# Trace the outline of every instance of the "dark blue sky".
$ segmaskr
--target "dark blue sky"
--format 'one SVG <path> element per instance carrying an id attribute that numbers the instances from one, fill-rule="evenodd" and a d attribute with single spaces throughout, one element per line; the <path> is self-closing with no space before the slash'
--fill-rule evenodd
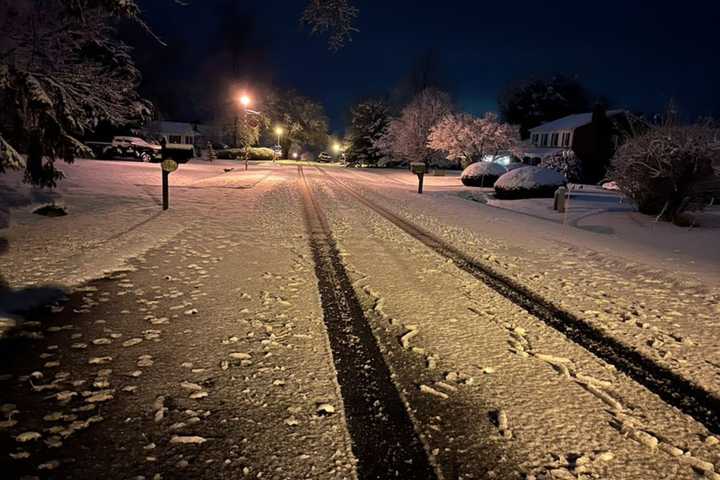
<path id="1" fill-rule="evenodd" d="M 154 0 L 146 3 L 149 23 L 172 43 L 182 42 L 185 59 L 198 63 L 218 49 L 219 25 L 236 13 L 239 42 L 244 53 L 241 71 L 256 83 L 272 82 L 276 86 L 294 88 L 324 103 L 336 132 L 342 129 L 348 106 L 361 97 L 386 93 L 398 85 L 421 55 L 432 50 L 459 106 L 474 113 L 495 109 L 498 91 L 510 81 L 553 73 L 575 74 L 592 91 L 608 97 L 614 105 L 647 111 L 658 111 L 673 96 L 688 117 L 720 113 L 720 34 L 720 1 L 606 0 L 600 2 L 566 1 L 432 1 L 387 0 L 355 1 L 360 13 L 353 41 L 337 54 L 329 51 L 323 38 L 313 37 L 298 22 L 306 1 L 191 0 L 191 7 L 172 7 L 170 0 Z"/>

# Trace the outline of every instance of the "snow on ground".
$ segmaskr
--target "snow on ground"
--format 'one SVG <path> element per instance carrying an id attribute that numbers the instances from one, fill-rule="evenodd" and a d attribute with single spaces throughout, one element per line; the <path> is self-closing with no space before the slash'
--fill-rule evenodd
<path id="1" fill-rule="evenodd" d="M 396 370 L 398 382 L 430 449 L 448 478 L 537 478 L 574 478 L 635 479 L 662 478 L 692 479 L 697 477 L 688 461 L 715 462 L 720 450 L 704 441 L 710 435 L 702 425 L 668 407 L 657 397 L 505 299 L 366 208 L 333 185 L 324 182 L 325 200 L 344 258 L 354 278 L 357 291 L 374 317 L 374 328 L 383 341 L 390 362 Z M 678 451 L 688 456 L 677 459 Z"/>
<path id="2" fill-rule="evenodd" d="M 601 329 L 614 338 L 637 349 L 645 355 L 720 396 L 720 324 L 716 321 L 720 312 L 720 252 L 717 248 L 718 229 L 685 229 L 666 224 L 653 224 L 652 228 L 622 231 L 615 235 L 559 225 L 555 222 L 467 201 L 446 192 L 428 189 L 429 195 L 418 195 L 406 188 L 395 188 L 395 181 L 382 181 L 379 175 L 373 183 L 361 183 L 345 175 L 373 199 L 441 236 L 485 264 L 506 274 L 538 294 Z"/>
<path id="3" fill-rule="evenodd" d="M 161 177 L 159 164 L 78 160 L 74 164 L 61 166 L 67 177 L 53 193 L 34 189 L 22 183 L 22 174 L 14 173 L 0 176 L 0 205 L 8 206 L 10 229 L 0 230 L 0 236 L 5 239 L 7 252 L 0 256 L 0 272 L 12 288 L 24 288 L 36 285 L 72 286 L 102 276 L 103 272 L 121 268 L 126 260 L 170 239 L 210 212 L 218 198 L 232 196 L 232 189 L 250 188 L 268 177 L 269 170 L 255 168 L 247 175 L 237 162 L 190 163 L 181 165 L 178 171 L 170 176 L 170 210 L 162 212 Z M 33 210 L 51 200 L 66 207 L 70 213 L 67 217 L 47 218 L 32 214 Z M 230 188 L 215 191 L 218 195 L 209 198 L 201 187 Z"/>
<path id="4" fill-rule="evenodd" d="M 142 239 L 142 254 L 133 253 L 122 271 L 76 287 L 69 301 L 22 323 L 11 338 L 0 339 L 3 356 L 13 360 L 0 366 L 0 468 L 13 478 L 37 474 L 68 478 L 212 478 L 355 479 L 354 463 L 322 314 L 298 194 L 292 183 L 296 177 L 271 166 L 251 166 L 251 173 L 217 171 L 221 165 L 189 165 L 174 179 L 185 187 L 173 189 L 174 209 L 155 217 L 146 192 L 130 183 L 152 184 L 157 169 L 142 165 L 119 165 L 88 162 L 62 194 L 72 214 L 55 220 L 18 214 L 15 225 L 5 233 L 11 238 L 10 254 L 0 257 L 9 278 L 22 286 L 54 277 L 59 282 L 73 281 L 59 267 L 42 277 L 41 254 L 72 253 L 61 262 L 68 270 L 105 244 L 119 266 L 128 254 L 129 239 Z M 21 261 L 19 243 L 24 241 L 39 259 L 32 269 L 8 272 L 5 268 Z M 114 174 L 96 193 L 80 179 L 97 177 L 107 169 Z M 82 208 L 98 213 L 99 228 L 79 232 L 76 225 L 93 226 Z M 62 242 L 82 240 L 87 234 L 89 242 L 82 249 Z M 91 275 L 104 265 L 100 262 L 82 267 Z M 174 225 L 173 234 L 157 235 L 164 229 Z"/>
<path id="5" fill-rule="evenodd" d="M 68 167 L 56 201 L 69 207 L 69 217 L 41 218 L 30 212 L 47 197 L 21 185 L 17 175 L 0 176 L 0 204 L 9 207 L 11 228 L 0 230 L 0 273 L 10 287 L 1 299 L 4 309 L 54 285 L 75 288 L 72 307 L 20 328 L 34 349 L 0 370 L 0 404 L 16 407 L 0 416 L 0 436 L 16 455 L 31 453 L 28 467 L 83 469 L 85 462 L 69 463 L 68 455 L 96 444 L 109 444 L 94 467 L 125 461 L 140 474 L 160 472 L 191 476 L 204 470 L 234 477 L 262 472 L 265 478 L 353 478 L 354 469 L 317 294 L 293 167 L 255 163 L 247 173 L 240 162 L 191 162 L 171 176 L 171 211 L 160 211 L 160 174 L 158 165 L 81 161 Z M 327 211 L 343 255 L 417 425 L 448 478 L 475 478 L 490 470 L 500 479 L 519 471 L 562 478 L 694 478 L 690 463 L 706 469 L 720 457 L 720 450 L 701 427 L 410 238 L 307 168 L 312 183 L 323 192 L 319 203 Z M 543 202 L 486 205 L 458 195 L 479 190 L 463 188 L 456 172 L 425 177 L 425 195 L 416 194 L 417 179 L 407 171 L 333 169 L 330 173 L 352 184 L 373 200 L 419 224 L 664 365 L 719 394 L 720 352 L 720 255 L 717 228 L 682 229 L 641 217 L 594 191 L 572 201 L 567 216 L 550 211 Z M 57 442 L 55 430 L 44 431 L 43 415 L 58 419 L 70 435 L 57 450 L 44 448 Z M 315 409 L 324 402 L 337 406 L 338 415 L 319 418 Z M 89 287 L 85 282 L 117 269 L 126 270 Z M 50 389 L 33 393 L 29 379 Z M 60 394 L 70 397 L 56 403 L 41 399 Z M 0 318 L 0 330 L 18 320 Z M 82 408 L 98 403 L 100 415 Z M 47 443 L 34 443 L 34 431 Z M 118 454 L 123 443 L 133 446 Z"/>

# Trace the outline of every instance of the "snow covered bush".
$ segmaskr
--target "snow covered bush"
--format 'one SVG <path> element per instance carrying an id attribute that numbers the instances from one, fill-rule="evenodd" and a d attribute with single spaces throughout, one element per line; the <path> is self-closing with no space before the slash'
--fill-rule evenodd
<path id="1" fill-rule="evenodd" d="M 537 198 L 553 197 L 554 193 L 558 187 L 565 185 L 566 181 L 563 175 L 554 170 L 533 166 L 526 166 L 526 167 L 515 169 L 501 176 L 495 183 L 495 193 L 497 198 L 502 199 Z"/>
<path id="2" fill-rule="evenodd" d="M 683 219 L 683 212 L 702 209 L 708 203 L 720 200 L 720 178 L 712 166 L 720 163 L 720 130 L 707 125 L 678 126 L 665 125 L 649 129 L 628 139 L 617 151 L 611 163 L 611 175 L 621 191 L 636 202 L 640 212 L 678 223 Z"/>
<path id="3" fill-rule="evenodd" d="M 274 157 L 274 152 L 271 148 L 255 147 L 247 148 L 248 160 L 272 160 Z M 215 156 L 219 159 L 243 159 L 246 152 L 244 148 L 231 148 L 217 151 Z"/>
<path id="4" fill-rule="evenodd" d="M 581 162 L 580 161 L 572 150 L 563 150 L 552 155 L 547 156 L 542 159 L 539 165 L 541 167 L 555 170 L 565 176 L 568 182 L 577 183 L 581 182 L 582 176 Z"/>
<path id="5" fill-rule="evenodd" d="M 492 187 L 501 175 L 507 173 L 507 169 L 501 165 L 493 162 L 485 162 L 483 161 L 474 163 L 465 168 L 461 175 L 461 180 L 464 185 L 476 187 Z"/>
<path id="6" fill-rule="evenodd" d="M 510 171 L 527 166 L 527 165 L 521 162 L 512 162 L 505 166 L 505 167 L 507 171 Z"/>
<path id="7" fill-rule="evenodd" d="M 488 112 L 481 118 L 464 113 L 456 114 L 450 113 L 442 118 L 430 131 L 427 144 L 429 148 L 446 153 L 447 159 L 457 163 L 461 167 L 466 167 L 475 161 L 481 160 L 487 155 L 493 155 L 514 150 L 519 142 L 519 132 L 509 125 L 498 121 L 497 115 Z"/>

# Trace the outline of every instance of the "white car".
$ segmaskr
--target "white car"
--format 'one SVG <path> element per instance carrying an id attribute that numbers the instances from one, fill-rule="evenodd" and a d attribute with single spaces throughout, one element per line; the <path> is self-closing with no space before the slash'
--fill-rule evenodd
<path id="1" fill-rule="evenodd" d="M 332 156 L 326 152 L 322 152 L 318 155 L 317 159 L 320 161 L 325 162 L 329 162 L 332 160 Z"/>

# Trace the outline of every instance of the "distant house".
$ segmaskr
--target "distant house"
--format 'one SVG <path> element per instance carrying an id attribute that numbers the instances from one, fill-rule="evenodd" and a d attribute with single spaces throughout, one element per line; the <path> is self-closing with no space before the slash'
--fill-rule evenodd
<path id="1" fill-rule="evenodd" d="M 143 129 L 143 133 L 152 138 L 158 140 L 163 139 L 170 144 L 174 144 L 195 145 L 199 147 L 206 142 L 206 127 L 198 124 L 181 122 L 161 121 L 152 121 Z"/>
<path id="2" fill-rule="evenodd" d="M 613 153 L 614 148 L 618 143 L 622 134 L 627 128 L 629 120 L 627 110 L 609 110 L 599 109 L 593 112 L 571 115 L 543 124 L 530 130 L 530 140 L 523 150 L 523 161 L 527 163 L 536 164 L 546 157 L 565 150 L 572 150 L 581 162 L 589 181 L 595 182 L 600 180 L 604 174 L 609 160 Z"/>

